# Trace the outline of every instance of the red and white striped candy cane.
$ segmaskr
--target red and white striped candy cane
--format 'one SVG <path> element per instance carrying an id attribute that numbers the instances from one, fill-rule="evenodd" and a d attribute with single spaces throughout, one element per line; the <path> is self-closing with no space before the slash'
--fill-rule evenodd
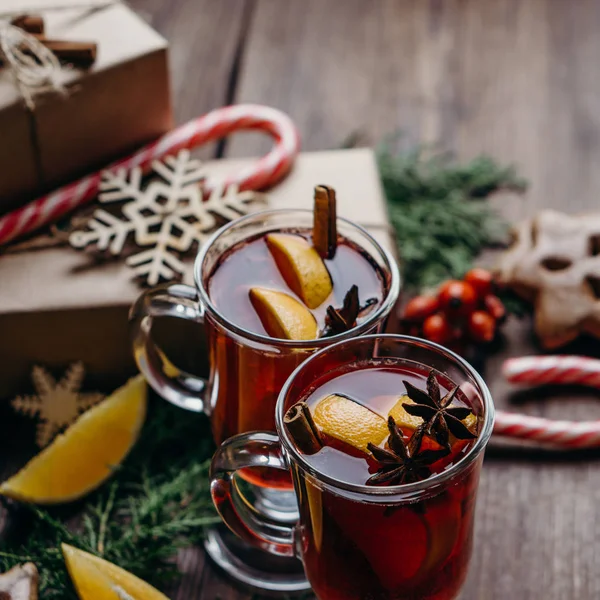
<path id="1" fill-rule="evenodd" d="M 289 171 L 299 150 L 299 135 L 291 119 L 280 111 L 266 106 L 243 104 L 216 109 L 173 130 L 129 156 L 108 166 L 108 170 L 123 168 L 128 170 L 138 166 L 146 171 L 155 160 L 185 148 L 193 148 L 205 143 L 219 139 L 239 130 L 258 130 L 266 132 L 274 138 L 275 143 L 272 149 L 255 163 L 233 174 L 224 181 L 226 185 L 237 183 L 241 190 L 254 190 L 264 188 L 275 183 Z M 27 205 L 0 218 L 0 246 L 20 236 L 31 232 L 54 221 L 96 197 L 104 168 L 41 197 Z M 217 182 L 209 179 L 204 183 L 207 194 Z"/>
<path id="2" fill-rule="evenodd" d="M 600 447 L 600 421 L 579 421 L 555 420 L 502 411 L 497 411 L 494 429 L 494 434 L 548 444 L 553 446 L 568 449 L 576 449 Z M 600 388 L 600 360 L 578 356 L 532 356 L 509 359 L 504 363 L 503 372 L 506 378 L 513 383 L 540 385 L 553 383 L 562 384 L 579 384 Z"/>

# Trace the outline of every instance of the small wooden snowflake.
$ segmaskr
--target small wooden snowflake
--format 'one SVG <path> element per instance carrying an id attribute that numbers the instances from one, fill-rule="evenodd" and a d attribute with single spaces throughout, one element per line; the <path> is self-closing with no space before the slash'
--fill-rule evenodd
<path id="1" fill-rule="evenodd" d="M 79 415 L 96 404 L 103 399 L 103 395 L 97 392 L 87 393 L 80 392 L 81 385 L 85 374 L 83 363 L 79 362 L 71 365 L 63 377 L 58 383 L 47 370 L 39 366 L 35 366 L 32 371 L 32 378 L 37 394 L 16 397 L 11 403 L 14 409 L 18 412 L 29 416 L 38 418 L 36 433 L 36 441 L 39 447 L 43 448 L 51 442 L 55 435 L 75 421 Z"/>
<path id="2" fill-rule="evenodd" d="M 124 168 L 114 172 L 104 171 L 98 201 L 103 204 L 122 202 L 119 217 L 103 209 L 96 210 L 86 229 L 72 232 L 68 242 L 77 249 L 94 244 L 99 251 L 106 251 L 113 255 L 121 255 L 128 239 L 133 240 L 138 250 L 124 261 L 143 280 L 151 287 L 159 282 L 180 278 L 186 270 L 181 258 L 201 245 L 221 222 L 232 220 L 248 213 L 267 202 L 266 195 L 252 191 L 240 191 L 236 185 L 216 186 L 205 199 L 202 186 L 206 173 L 205 167 L 198 161 L 191 159 L 189 151 L 183 150 L 176 156 L 168 156 L 162 161 L 154 161 L 152 165 L 154 176 L 148 185 L 144 185 L 141 168 L 135 168 L 128 173 Z"/>

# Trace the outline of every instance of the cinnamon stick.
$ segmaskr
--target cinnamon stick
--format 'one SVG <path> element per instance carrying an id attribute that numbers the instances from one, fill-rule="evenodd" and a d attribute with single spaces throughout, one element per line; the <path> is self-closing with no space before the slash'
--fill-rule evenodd
<path id="1" fill-rule="evenodd" d="M 16 17 L 11 20 L 11 24 L 31 34 L 44 34 L 45 29 L 43 17 L 39 15 L 31 14 L 24 14 Z"/>
<path id="2" fill-rule="evenodd" d="M 315 186 L 314 199 L 313 245 L 321 257 L 326 259 L 330 259 L 334 257 L 337 246 L 337 226 L 336 197 L 334 188 L 324 185 Z"/>
<path id="3" fill-rule="evenodd" d="M 305 402 L 299 402 L 289 408 L 284 417 L 284 423 L 299 449 L 306 454 L 314 454 L 323 446 L 321 437 L 308 406 Z"/>
<path id="4" fill-rule="evenodd" d="M 51 40 L 41 37 L 40 42 L 55 54 L 59 60 L 70 63 L 76 66 L 85 68 L 90 66 L 95 62 L 97 55 L 97 44 L 93 42 L 81 42 L 67 41 Z"/>

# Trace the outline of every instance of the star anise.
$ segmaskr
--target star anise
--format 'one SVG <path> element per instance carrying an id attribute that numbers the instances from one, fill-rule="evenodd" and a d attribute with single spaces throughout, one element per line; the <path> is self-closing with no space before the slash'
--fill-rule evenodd
<path id="1" fill-rule="evenodd" d="M 367 480 L 366 485 L 399 485 L 423 480 L 430 476 L 431 472 L 428 466 L 445 456 L 449 455 L 449 450 L 445 448 L 438 450 L 420 450 L 425 430 L 423 426 L 417 428 L 407 443 L 405 443 L 402 434 L 393 417 L 388 416 L 388 427 L 390 434 L 387 441 L 388 448 L 382 448 L 371 443 L 368 444 L 368 449 L 380 465 L 379 470 Z"/>
<path id="2" fill-rule="evenodd" d="M 361 306 L 359 300 L 359 293 L 357 285 L 353 285 L 346 294 L 343 301 L 343 305 L 340 309 L 334 308 L 332 304 L 327 307 L 323 337 L 333 336 L 350 330 L 356 326 L 358 317 L 362 316 L 368 312 L 371 307 L 377 303 L 377 298 L 370 298 Z"/>
<path id="3" fill-rule="evenodd" d="M 473 439 L 478 436 L 471 432 L 462 421 L 473 412 L 467 406 L 451 406 L 458 390 L 457 385 L 442 398 L 437 380 L 432 369 L 428 375 L 426 392 L 417 388 L 409 382 L 405 381 L 407 395 L 415 404 L 403 403 L 403 407 L 409 414 L 420 417 L 424 420 L 424 430 L 426 434 L 433 437 L 443 447 L 450 448 L 449 436 L 451 432 L 457 439 Z"/>

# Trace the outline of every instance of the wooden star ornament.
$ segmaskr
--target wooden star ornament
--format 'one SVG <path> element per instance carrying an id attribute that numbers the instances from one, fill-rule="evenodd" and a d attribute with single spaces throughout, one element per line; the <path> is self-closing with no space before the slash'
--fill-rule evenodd
<path id="1" fill-rule="evenodd" d="M 61 380 L 57 382 L 47 370 L 39 366 L 35 366 L 32 371 L 32 378 L 36 392 L 34 395 L 19 396 L 12 400 L 11 404 L 16 411 L 27 416 L 37 417 L 36 442 L 41 449 L 51 442 L 55 435 L 75 421 L 79 415 L 102 400 L 104 396 L 98 392 L 85 393 L 80 391 L 85 373 L 83 364 L 79 362 L 70 366 Z"/>

